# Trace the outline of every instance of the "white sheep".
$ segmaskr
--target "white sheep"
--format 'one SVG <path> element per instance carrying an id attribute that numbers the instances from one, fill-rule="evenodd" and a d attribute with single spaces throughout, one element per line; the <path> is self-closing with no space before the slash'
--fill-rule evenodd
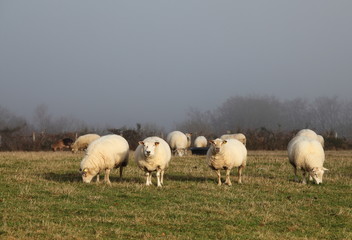
<path id="1" fill-rule="evenodd" d="M 84 183 L 90 183 L 93 177 L 97 175 L 97 183 L 99 180 L 99 173 L 105 170 L 105 174 L 104 181 L 110 185 L 111 183 L 109 178 L 110 172 L 113 168 L 120 168 L 120 177 L 122 179 L 123 167 L 127 166 L 128 162 L 129 152 L 129 146 L 127 141 L 122 136 L 111 134 L 99 138 L 91 143 L 88 147 L 85 156 L 81 162 L 80 167 L 82 174 L 82 178 Z"/>
<path id="2" fill-rule="evenodd" d="M 322 183 L 322 179 L 324 171 L 329 170 L 323 167 L 323 165 L 325 158 L 325 154 L 323 148 L 321 144 L 318 140 L 305 136 L 296 136 L 289 142 L 287 152 L 288 150 L 288 155 L 289 161 L 293 167 L 295 176 L 295 181 L 298 181 L 297 170 L 302 170 L 303 179 L 301 183 L 306 184 L 306 173 L 310 174 L 309 175 L 309 179 L 314 181 L 318 184 Z"/>
<path id="3" fill-rule="evenodd" d="M 181 157 L 181 156 L 185 155 L 187 150 L 190 145 L 190 140 L 191 142 L 190 136 L 189 134 L 187 138 L 187 135 L 179 131 L 172 131 L 174 132 L 170 132 L 167 136 L 167 142 L 169 145 L 173 153 L 176 155 L 176 154 Z"/>
<path id="4" fill-rule="evenodd" d="M 240 133 L 235 133 L 237 134 L 225 134 L 220 137 L 220 139 L 224 140 L 231 139 L 236 139 L 243 143 L 246 147 L 246 136 L 244 134 Z"/>
<path id="5" fill-rule="evenodd" d="M 88 145 L 92 142 L 101 137 L 97 134 L 86 134 L 77 138 L 75 142 L 71 145 L 71 150 L 74 154 L 75 153 L 79 150 L 82 150 L 87 149 Z"/>
<path id="6" fill-rule="evenodd" d="M 207 153 L 207 161 L 210 168 L 216 171 L 218 178 L 218 185 L 221 185 L 221 175 L 220 170 L 226 170 L 226 179 L 225 184 L 232 185 L 230 179 L 230 172 L 233 167 L 238 167 L 238 183 L 242 183 L 242 171 L 246 165 L 247 155 L 247 150 L 243 143 L 242 143 L 236 139 L 232 139 L 224 140 L 218 138 L 210 141 L 210 147 Z"/>
<path id="7" fill-rule="evenodd" d="M 197 147 L 201 148 L 202 147 L 207 147 L 207 139 L 203 136 L 198 136 L 195 140 L 194 142 L 194 146 Z"/>
<path id="8" fill-rule="evenodd" d="M 304 136 L 308 137 L 312 139 L 318 140 L 324 148 L 324 138 L 320 135 L 317 134 L 317 133 L 310 129 L 303 129 L 299 131 L 295 136 Z"/>
<path id="9" fill-rule="evenodd" d="M 162 188 L 163 182 L 163 178 L 165 170 L 168 166 L 171 158 L 171 151 L 169 146 L 166 141 L 158 137 L 149 137 L 139 142 L 139 146 L 135 149 L 134 157 L 137 164 L 141 169 L 145 171 L 146 175 L 146 186 L 153 185 L 151 180 L 152 176 L 152 172 L 156 171 L 157 181 L 157 186 Z"/>

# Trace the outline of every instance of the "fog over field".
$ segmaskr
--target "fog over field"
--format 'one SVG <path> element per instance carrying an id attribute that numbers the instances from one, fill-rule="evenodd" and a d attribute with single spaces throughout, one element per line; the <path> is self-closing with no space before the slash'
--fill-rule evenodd
<path id="1" fill-rule="evenodd" d="M 19 115 L 32 120 L 37 107 L 44 104 L 53 116 L 72 116 L 92 125 L 133 126 L 137 123 L 154 123 L 170 129 L 178 122 L 183 120 L 188 110 L 194 108 L 204 111 L 215 109 L 233 96 L 274 96 L 282 100 L 299 98 L 311 100 L 323 96 L 351 100 L 352 78 L 352 33 L 350 25 L 352 21 L 352 1 L 327 1 L 323 0 L 301 1 L 214 1 L 210 0 L 164 1 L 89 1 L 85 0 L 67 1 L 21 0 L 17 1 L 1 0 L 0 5 L 0 105 Z"/>

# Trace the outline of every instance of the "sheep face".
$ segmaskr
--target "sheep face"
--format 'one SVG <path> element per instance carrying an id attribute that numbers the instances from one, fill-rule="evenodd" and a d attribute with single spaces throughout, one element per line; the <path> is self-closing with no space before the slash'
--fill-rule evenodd
<path id="1" fill-rule="evenodd" d="M 155 151 L 159 144 L 159 142 L 144 142 L 142 141 L 138 143 L 141 145 L 143 145 L 143 153 L 146 158 L 153 157 L 155 155 Z"/>
<path id="2" fill-rule="evenodd" d="M 318 184 L 322 183 L 322 179 L 323 177 L 324 171 L 328 170 L 328 169 L 321 167 L 322 168 L 316 167 L 314 168 L 309 172 L 311 177 L 312 177 L 316 184 Z"/>
<path id="3" fill-rule="evenodd" d="M 185 149 L 181 148 L 183 149 L 176 149 L 175 152 L 177 155 L 177 156 L 181 157 L 185 155 Z"/>
<path id="4" fill-rule="evenodd" d="M 227 143 L 227 141 L 226 140 L 216 139 L 215 140 L 211 140 L 209 141 L 211 145 L 212 151 L 213 154 L 217 154 L 221 152 L 221 149 L 223 145 Z"/>
<path id="5" fill-rule="evenodd" d="M 94 176 L 98 174 L 94 171 L 87 168 L 85 168 L 82 170 L 80 169 L 82 175 L 82 179 L 84 183 L 90 183 Z"/>

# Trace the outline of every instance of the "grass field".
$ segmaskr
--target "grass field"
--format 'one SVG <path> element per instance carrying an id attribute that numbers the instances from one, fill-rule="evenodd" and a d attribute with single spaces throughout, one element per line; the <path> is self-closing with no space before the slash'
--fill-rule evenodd
<path id="1" fill-rule="evenodd" d="M 322 185 L 293 183 L 293 172 L 284 151 L 248 151 L 248 166 L 244 171 L 243 185 L 236 184 L 234 170 L 232 176 L 233 186 L 217 186 L 215 173 L 206 166 L 204 156 L 173 157 L 171 164 L 165 175 L 164 187 L 160 189 L 155 186 L 146 187 L 143 172 L 136 167 L 132 157 L 125 171 L 123 180 L 119 181 L 117 170 L 113 171 L 110 178 L 113 186 L 108 186 L 103 183 L 83 184 L 78 171 L 83 153 L 75 154 L 68 152 L 0 152 L 0 159 L 0 239 L 182 239 L 347 239 L 352 239 L 352 151 L 326 151 L 326 168 L 330 169 L 324 176 Z"/>

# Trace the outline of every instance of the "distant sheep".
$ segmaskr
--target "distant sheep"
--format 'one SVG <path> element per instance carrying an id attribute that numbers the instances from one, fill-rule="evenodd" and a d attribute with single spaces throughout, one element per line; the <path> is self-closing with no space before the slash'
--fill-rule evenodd
<path id="1" fill-rule="evenodd" d="M 97 175 L 97 183 L 99 180 L 99 172 L 105 171 L 104 181 L 110 185 L 111 183 L 109 178 L 110 172 L 113 168 L 120 168 L 120 177 L 122 179 L 123 167 L 127 166 L 128 162 L 129 152 L 129 146 L 127 141 L 121 136 L 112 134 L 104 136 L 92 142 L 88 147 L 85 156 L 81 162 L 80 167 L 82 174 L 82 178 L 84 183 L 90 183 L 93 177 Z"/>
<path id="2" fill-rule="evenodd" d="M 101 137 L 97 134 L 86 134 L 77 138 L 77 139 L 71 146 L 71 150 L 74 154 L 75 153 L 79 150 L 83 150 L 87 149 L 88 145 L 92 142 Z"/>
<path id="3" fill-rule="evenodd" d="M 170 132 L 167 136 L 167 142 L 169 145 L 173 153 L 176 155 L 176 154 L 181 157 L 181 156 L 185 155 L 187 150 L 191 144 L 190 145 L 191 139 L 191 134 L 187 134 L 187 135 L 179 131 L 172 131 L 174 132 Z"/>
<path id="4" fill-rule="evenodd" d="M 199 136 L 195 139 L 194 143 L 194 147 L 200 148 L 203 147 L 207 147 L 207 139 L 203 136 Z"/>
<path id="5" fill-rule="evenodd" d="M 298 181 L 297 170 L 302 170 L 303 179 L 301 183 L 306 184 L 306 173 L 310 174 L 309 175 L 309 179 L 314 180 L 316 184 L 322 183 L 322 179 L 324 171 L 329 170 L 323 167 L 323 165 L 325 158 L 325 154 L 323 148 L 321 144 L 318 140 L 305 136 L 296 136 L 289 142 L 287 152 L 288 150 L 288 155 L 289 161 L 293 167 L 295 176 L 295 181 Z"/>
<path id="6" fill-rule="evenodd" d="M 55 143 L 51 145 L 51 149 L 54 151 L 58 150 L 59 149 L 60 151 L 65 148 L 70 148 L 71 144 L 72 146 L 73 140 L 70 138 L 64 138 L 62 139 L 61 139 Z"/>
<path id="7" fill-rule="evenodd" d="M 224 140 L 231 139 L 236 139 L 243 143 L 246 147 L 246 136 L 244 134 L 240 133 L 235 133 L 237 134 L 226 134 L 221 136 L 220 139 Z"/>
<path id="8" fill-rule="evenodd" d="M 224 184 L 231 185 L 230 174 L 232 167 L 238 167 L 238 183 L 242 183 L 242 171 L 246 165 L 247 157 L 247 150 L 243 143 L 242 143 L 236 139 L 232 139 L 224 140 L 218 138 L 210 141 L 210 147 L 207 153 L 207 161 L 210 168 L 216 171 L 218 178 L 218 185 L 221 185 L 221 175 L 220 170 L 226 170 L 226 180 Z"/>
<path id="9" fill-rule="evenodd" d="M 303 129 L 299 131 L 295 136 L 304 136 L 308 137 L 312 139 L 314 139 L 320 142 L 323 147 L 324 147 L 324 138 L 320 135 L 317 134 L 317 133 L 310 129 Z"/>
<path id="10" fill-rule="evenodd" d="M 151 180 L 152 176 L 152 172 L 156 171 L 157 181 L 157 186 L 162 188 L 163 182 L 164 170 L 168 167 L 171 157 L 171 151 L 169 145 L 162 139 L 158 137 L 149 137 L 138 143 L 140 144 L 135 151 L 134 157 L 137 165 L 146 173 L 146 186 L 153 185 Z"/>

